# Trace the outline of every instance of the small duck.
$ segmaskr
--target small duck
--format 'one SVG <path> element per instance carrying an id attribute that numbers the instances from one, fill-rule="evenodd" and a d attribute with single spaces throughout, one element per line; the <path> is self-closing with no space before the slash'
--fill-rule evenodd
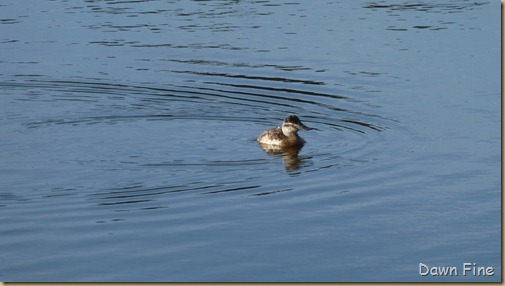
<path id="1" fill-rule="evenodd" d="M 305 126 L 296 115 L 290 115 L 285 118 L 283 122 L 282 127 L 275 127 L 267 130 L 262 133 L 256 140 L 261 144 L 272 145 L 280 147 L 302 146 L 306 141 L 296 133 L 300 130 L 318 130 L 318 129 Z"/>

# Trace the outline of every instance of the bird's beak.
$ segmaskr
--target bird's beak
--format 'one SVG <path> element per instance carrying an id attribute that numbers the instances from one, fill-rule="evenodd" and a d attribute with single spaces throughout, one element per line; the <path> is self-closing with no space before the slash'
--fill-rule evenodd
<path id="1" fill-rule="evenodd" d="M 310 130 L 318 130 L 320 129 L 309 127 L 301 123 L 300 122 L 299 126 L 301 130 L 309 131 Z"/>

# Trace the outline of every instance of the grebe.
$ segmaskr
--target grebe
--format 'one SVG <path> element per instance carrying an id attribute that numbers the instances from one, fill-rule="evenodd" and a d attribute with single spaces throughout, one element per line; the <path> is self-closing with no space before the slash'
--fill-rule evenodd
<path id="1" fill-rule="evenodd" d="M 273 145 L 281 147 L 298 146 L 305 144 L 305 140 L 296 133 L 300 130 L 318 130 L 318 129 L 305 126 L 296 115 L 289 115 L 283 122 L 282 127 L 275 127 L 267 130 L 262 133 L 256 140 L 261 144 Z"/>

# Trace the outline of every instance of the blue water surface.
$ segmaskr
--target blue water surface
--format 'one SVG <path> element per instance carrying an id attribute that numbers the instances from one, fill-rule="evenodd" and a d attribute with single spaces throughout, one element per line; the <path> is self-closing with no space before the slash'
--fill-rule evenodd
<path id="1" fill-rule="evenodd" d="M 495 1 L 189 1 L 140 0 L 132 1 L 25 1 L 3 0 L 0 9 L 0 281 L 11 282 L 497 282 L 502 280 L 501 261 L 500 5 Z M 302 149 L 279 152 L 264 151 L 254 139 L 266 129 L 279 125 L 288 114 L 297 114 L 305 124 L 320 130 L 299 133 L 307 142 Z M 492 275 L 464 270 L 464 262 L 474 267 L 492 268 Z M 455 268 L 450 275 L 440 275 L 440 267 Z"/>

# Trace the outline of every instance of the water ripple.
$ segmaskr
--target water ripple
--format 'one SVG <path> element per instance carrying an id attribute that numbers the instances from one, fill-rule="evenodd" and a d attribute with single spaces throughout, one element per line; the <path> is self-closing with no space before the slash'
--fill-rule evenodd
<path id="1" fill-rule="evenodd" d="M 357 97 L 344 86 L 332 87 L 323 82 L 294 78 L 225 73 L 178 71 L 173 74 L 192 75 L 193 81 L 176 84 L 130 84 L 85 80 L 45 80 L 28 77 L 23 80 L 1 82 L 0 87 L 10 90 L 25 90 L 26 96 L 12 98 L 9 104 L 22 104 L 29 113 L 21 115 L 10 114 L 25 129 L 24 134 L 36 134 L 50 131 L 53 136 L 38 143 L 40 149 L 51 153 L 52 140 L 66 141 L 59 148 L 55 161 L 69 172 L 101 172 L 110 176 L 119 176 L 115 187 L 104 186 L 86 195 L 92 205 L 119 210 L 145 210 L 160 211 L 170 207 L 172 199 L 180 200 L 180 196 L 203 194 L 217 196 L 243 196 L 261 198 L 272 195 L 284 195 L 296 192 L 297 186 L 282 181 L 277 172 L 281 170 L 294 177 L 317 172 L 322 173 L 363 164 L 371 160 L 370 155 L 381 149 L 381 145 L 374 143 L 382 133 L 398 123 L 378 113 L 376 104 Z M 287 113 L 298 114 L 304 122 L 321 130 L 301 134 L 309 142 L 302 150 L 278 152 L 270 152 L 259 147 L 254 139 L 265 129 L 279 125 Z M 130 182 L 129 178 L 153 177 L 160 177 L 151 184 L 142 179 Z M 175 178 L 180 184 L 165 183 L 164 177 Z M 273 182 L 278 182 L 283 188 L 276 187 Z"/>
<path id="2" fill-rule="evenodd" d="M 290 79 L 202 73 L 204 76 L 246 79 L 248 83 L 241 84 L 216 81 L 205 81 L 198 85 L 190 85 L 140 86 L 79 81 L 49 81 L 31 80 L 27 82 L 2 82 L 0 86 L 12 88 L 26 88 L 32 90 L 42 89 L 54 92 L 47 94 L 41 94 L 15 99 L 19 101 L 50 102 L 70 101 L 83 104 L 76 117 L 74 114 L 63 117 L 54 117 L 24 122 L 25 127 L 34 128 L 52 125 L 79 124 L 114 123 L 125 121 L 150 120 L 207 120 L 266 123 L 269 119 L 263 118 L 278 118 L 264 113 L 260 119 L 250 112 L 259 111 L 266 107 L 287 110 L 280 115 L 291 112 L 303 114 L 296 110 L 310 109 L 312 114 L 305 115 L 308 120 L 336 129 L 344 128 L 362 133 L 368 130 L 381 131 L 385 129 L 384 122 L 390 120 L 369 110 L 369 104 L 363 100 L 339 94 L 324 93 L 300 89 L 300 85 L 321 84 L 317 82 Z M 286 85 L 296 85 L 293 87 L 276 87 L 257 84 L 266 81 L 280 82 Z M 238 114 L 246 112 L 247 116 L 230 116 L 230 112 Z M 333 118 L 337 113 L 341 114 L 341 119 Z M 110 111 L 115 115 L 101 115 Z M 221 110 L 229 110 L 225 116 Z M 229 88 L 214 88 L 215 85 Z M 186 109 L 185 102 L 191 110 Z M 309 107 L 313 104 L 319 108 Z M 349 109 L 359 107 L 355 110 Z M 84 113 L 92 115 L 81 115 Z"/>

